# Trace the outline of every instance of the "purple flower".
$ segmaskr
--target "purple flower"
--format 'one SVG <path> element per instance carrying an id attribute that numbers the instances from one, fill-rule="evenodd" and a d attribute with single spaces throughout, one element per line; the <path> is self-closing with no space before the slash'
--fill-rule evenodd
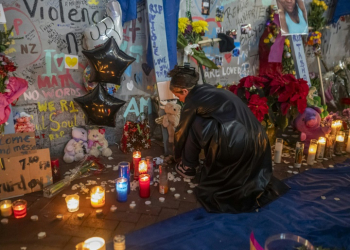
<path id="1" fill-rule="evenodd" d="M 310 79 L 312 79 L 316 78 L 316 74 L 313 72 L 311 72 L 309 73 Z"/>
<path id="2" fill-rule="evenodd" d="M 187 26 L 185 30 L 185 34 L 187 34 L 191 33 L 193 29 L 192 26 L 193 25 L 187 25 Z"/>

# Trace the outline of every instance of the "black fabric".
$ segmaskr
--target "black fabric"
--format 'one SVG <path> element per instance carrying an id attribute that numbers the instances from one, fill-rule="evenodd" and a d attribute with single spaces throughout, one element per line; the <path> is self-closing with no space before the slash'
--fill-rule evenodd
<path id="1" fill-rule="evenodd" d="M 272 163 L 270 145 L 264 129 L 246 105 L 235 95 L 229 91 L 216 88 L 207 84 L 194 86 L 187 96 L 175 134 L 175 159 L 181 158 L 184 147 L 194 121 L 198 115 L 205 119 L 209 118 L 216 121 L 216 125 L 209 121 L 210 126 L 202 127 L 201 147 L 206 149 L 206 162 L 201 172 L 200 180 L 197 190 L 197 197 L 208 212 L 225 212 L 232 213 L 249 212 L 272 201 L 287 192 L 289 188 L 280 181 L 272 177 Z"/>
<path id="2" fill-rule="evenodd" d="M 230 37 L 223 33 L 218 33 L 217 37 L 221 39 L 221 41 L 219 41 L 219 50 L 221 53 L 225 52 L 229 52 L 233 50 L 235 47 L 234 43 L 234 39 L 231 37 Z"/>

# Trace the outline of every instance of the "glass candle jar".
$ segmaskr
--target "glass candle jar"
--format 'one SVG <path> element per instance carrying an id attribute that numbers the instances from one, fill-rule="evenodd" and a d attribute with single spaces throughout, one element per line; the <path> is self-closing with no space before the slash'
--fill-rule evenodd
<path id="1" fill-rule="evenodd" d="M 91 201 L 91 206 L 95 208 L 103 207 L 105 204 L 105 189 L 103 187 L 99 186 L 96 186 L 92 188 L 90 193 L 91 197 L 90 199 Z"/>
<path id="2" fill-rule="evenodd" d="M 130 191 L 130 163 L 128 162 L 121 162 L 117 165 L 119 166 L 119 170 L 118 177 L 123 177 L 127 179 L 127 192 L 129 195 Z"/>
<path id="3" fill-rule="evenodd" d="M 293 250 L 298 249 L 313 250 L 315 249 L 311 243 L 307 240 L 299 236 L 291 234 L 285 234 L 284 233 L 280 234 L 271 236 L 266 240 L 265 245 L 265 250 L 282 250 L 280 249 L 287 250 Z"/>
<path id="4" fill-rule="evenodd" d="M 335 135 L 329 134 L 327 134 L 326 137 L 326 142 L 325 157 L 331 159 L 333 156 L 334 151 L 335 139 L 336 138 Z"/>
<path id="5" fill-rule="evenodd" d="M 0 202 L 0 206 L 1 214 L 2 217 L 8 217 L 12 215 L 12 204 L 11 200 L 4 200 Z"/>
<path id="6" fill-rule="evenodd" d="M 308 152 L 307 163 L 308 165 L 312 165 L 314 164 L 317 148 L 317 140 L 315 139 L 311 139 L 310 142 L 310 144 Z"/>
<path id="7" fill-rule="evenodd" d="M 147 173 L 150 177 L 150 185 L 153 185 L 154 172 L 154 168 L 153 159 L 151 156 L 147 156 L 145 159 L 147 164 Z"/>
<path id="8" fill-rule="evenodd" d="M 117 179 L 116 185 L 117 197 L 117 201 L 122 202 L 126 202 L 127 200 L 128 180 L 126 178 L 122 177 L 121 177 Z"/>
<path id="9" fill-rule="evenodd" d="M 150 176 L 147 174 L 140 174 L 139 179 L 139 194 L 141 198 L 148 198 L 150 195 Z"/>
<path id="10" fill-rule="evenodd" d="M 319 137 L 318 143 L 316 156 L 316 160 L 322 160 L 324 158 L 324 154 L 326 145 L 326 138 L 324 137 Z"/>
<path id="11" fill-rule="evenodd" d="M 93 237 L 84 241 L 84 248 L 91 250 L 106 250 L 105 240 L 103 238 L 97 237 Z"/>
<path id="12" fill-rule="evenodd" d="M 133 161 L 134 175 L 134 179 L 137 180 L 138 180 L 139 174 L 138 169 L 139 171 L 139 163 L 141 159 L 141 152 L 139 151 L 134 151 L 133 154 Z"/>
<path id="13" fill-rule="evenodd" d="M 14 215 L 14 217 L 18 219 L 18 218 L 22 218 L 26 216 L 27 212 L 27 202 L 25 200 L 21 199 L 17 200 L 12 203 L 12 207 Z"/>
<path id="14" fill-rule="evenodd" d="M 343 146 L 344 146 L 345 133 L 343 131 L 339 131 L 336 136 L 335 148 L 334 149 L 334 154 L 339 156 L 342 155 Z"/>
<path id="15" fill-rule="evenodd" d="M 300 168 L 302 163 L 303 154 L 304 148 L 304 143 L 300 142 L 298 142 L 296 143 L 295 154 L 294 167 L 296 168 Z"/>
<path id="16" fill-rule="evenodd" d="M 67 195 L 65 199 L 67 206 L 68 211 L 71 212 L 75 212 L 79 210 L 79 196 L 75 194 L 73 195 Z"/>
<path id="17" fill-rule="evenodd" d="M 164 194 L 168 192 L 168 173 L 167 164 L 165 163 L 163 163 L 159 165 L 159 192 L 162 194 Z"/>
<path id="18" fill-rule="evenodd" d="M 283 148 L 283 139 L 281 138 L 276 138 L 274 158 L 274 162 L 277 163 L 281 163 L 282 152 Z"/>
<path id="19" fill-rule="evenodd" d="M 116 235 L 113 240 L 113 242 L 114 250 L 125 250 L 125 236 L 123 235 Z"/>

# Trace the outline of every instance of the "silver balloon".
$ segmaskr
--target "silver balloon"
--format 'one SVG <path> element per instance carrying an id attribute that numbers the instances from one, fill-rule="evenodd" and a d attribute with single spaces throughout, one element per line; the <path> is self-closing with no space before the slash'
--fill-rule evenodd
<path id="1" fill-rule="evenodd" d="M 119 46 L 121 45 L 123 38 L 122 15 L 122 11 L 119 2 L 115 1 L 108 2 L 106 11 L 108 16 L 96 24 L 86 28 L 83 34 L 84 38 L 85 49 L 90 50 L 94 49 L 99 45 L 103 44 L 111 37 L 113 37 L 118 45 Z"/>

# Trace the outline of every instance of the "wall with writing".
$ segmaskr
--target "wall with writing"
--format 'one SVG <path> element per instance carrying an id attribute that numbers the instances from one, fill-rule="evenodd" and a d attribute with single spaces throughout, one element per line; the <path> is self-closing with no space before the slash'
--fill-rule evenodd
<path id="1" fill-rule="evenodd" d="M 66 143 L 71 137 L 71 127 L 84 124 L 84 115 L 72 98 L 87 94 L 83 81 L 83 72 L 88 63 L 82 53 L 83 47 L 83 30 L 104 18 L 107 0 L 13 0 L 9 1 L 0 0 L 3 5 L 7 21 L 6 25 L 2 25 L 4 30 L 14 27 L 12 36 L 22 39 L 16 40 L 6 52 L 18 65 L 16 75 L 27 80 L 29 84 L 29 88 L 17 102 L 14 108 L 14 113 L 26 112 L 32 116 L 36 128 L 37 148 L 50 148 L 52 155 L 61 155 Z M 123 29 L 123 41 L 120 47 L 129 55 L 135 57 L 135 61 L 124 73 L 121 86 L 113 95 L 127 102 L 117 115 L 117 128 L 107 128 L 106 136 L 110 144 L 120 141 L 123 126 L 126 119 L 135 118 L 135 104 L 140 111 L 152 112 L 149 96 L 154 94 L 155 90 L 153 86 L 155 81 L 154 71 L 146 64 L 146 55 L 148 36 L 148 28 L 146 5 L 141 1 L 137 7 L 137 19 L 125 23 Z M 66 69 L 64 60 L 65 54 L 78 56 L 78 69 Z"/>
<path id="2" fill-rule="evenodd" d="M 185 17 L 188 10 L 190 10 L 194 21 L 199 20 L 206 20 L 209 25 L 209 31 L 207 31 L 205 36 L 211 38 L 216 38 L 219 32 L 225 32 L 233 29 L 237 30 L 237 37 L 235 41 L 236 50 L 231 53 L 220 53 L 217 45 L 203 47 L 207 57 L 211 59 L 222 67 L 217 70 L 205 70 L 204 74 L 206 82 L 213 84 L 220 83 L 224 85 L 239 81 L 239 79 L 248 75 L 258 74 L 259 65 L 258 48 L 259 40 L 264 30 L 268 14 L 267 11 L 269 5 L 276 4 L 276 0 L 210 0 L 210 10 L 209 15 L 202 15 L 202 0 L 182 0 L 180 7 L 180 17 Z M 350 17 L 347 17 L 330 26 L 324 32 L 324 37 L 322 38 L 324 59 L 329 68 L 333 67 L 333 62 L 337 62 L 345 56 L 350 56 L 350 43 L 348 42 L 350 38 Z M 317 62 L 311 48 L 305 48 L 306 60 L 310 72 L 317 72 Z M 331 15 L 335 0 L 324 0 L 330 7 L 326 15 Z M 241 26 L 251 24 L 251 32 L 244 34 L 241 33 Z M 305 0 L 306 9 L 309 9 L 309 5 L 312 0 Z M 183 56 L 180 51 L 178 54 L 178 61 L 181 62 Z M 192 59 L 191 63 L 194 67 L 196 62 Z"/>

